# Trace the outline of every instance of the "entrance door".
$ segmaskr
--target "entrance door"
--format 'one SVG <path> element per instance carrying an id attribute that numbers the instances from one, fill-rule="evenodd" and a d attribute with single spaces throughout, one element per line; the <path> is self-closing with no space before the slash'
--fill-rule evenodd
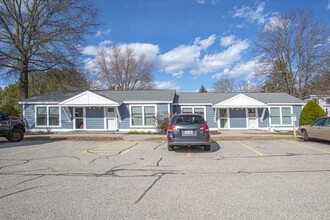
<path id="1" fill-rule="evenodd" d="M 257 119 L 256 109 L 254 108 L 248 108 L 248 127 L 249 129 L 253 129 L 258 128 Z"/>
<path id="2" fill-rule="evenodd" d="M 117 123 L 116 118 L 115 109 L 113 108 L 107 108 L 106 113 L 106 125 L 108 130 L 116 130 L 116 121 Z"/>
<path id="3" fill-rule="evenodd" d="M 220 128 L 229 128 L 229 118 L 228 120 L 229 113 L 228 115 L 229 109 L 219 109 L 220 119 Z"/>
<path id="4" fill-rule="evenodd" d="M 84 120 L 84 108 L 78 107 L 76 107 L 75 110 L 75 129 L 85 129 Z"/>

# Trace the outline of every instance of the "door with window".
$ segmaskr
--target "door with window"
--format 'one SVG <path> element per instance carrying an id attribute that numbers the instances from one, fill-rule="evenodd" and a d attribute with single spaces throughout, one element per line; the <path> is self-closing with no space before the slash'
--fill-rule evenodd
<path id="1" fill-rule="evenodd" d="M 220 128 L 229 128 L 228 111 L 229 113 L 228 109 L 219 109 L 220 121 Z"/>
<path id="2" fill-rule="evenodd" d="M 76 107 L 75 110 L 75 129 L 85 129 L 84 118 L 84 108 L 80 107 Z"/>
<path id="3" fill-rule="evenodd" d="M 107 130 L 116 130 L 116 117 L 115 108 L 107 108 L 106 111 L 106 122 Z"/>
<path id="4" fill-rule="evenodd" d="M 248 113 L 248 127 L 249 129 L 253 129 L 258 128 L 257 119 L 256 109 L 254 108 L 249 108 L 247 109 Z"/>

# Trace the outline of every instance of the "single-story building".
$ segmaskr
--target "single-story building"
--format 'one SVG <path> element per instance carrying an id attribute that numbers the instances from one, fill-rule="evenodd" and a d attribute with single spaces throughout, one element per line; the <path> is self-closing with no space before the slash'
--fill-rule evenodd
<path id="1" fill-rule="evenodd" d="M 23 117 L 26 121 L 28 131 L 40 131 L 44 130 L 57 131 L 71 131 L 82 130 L 125 131 L 136 130 L 155 131 L 156 126 L 155 117 L 158 115 L 168 115 L 178 113 L 198 113 L 203 115 L 207 122 L 211 130 L 222 129 L 273 129 L 292 130 L 293 122 L 291 116 L 294 113 L 297 117 L 296 126 L 299 126 L 298 120 L 302 109 L 306 102 L 284 93 L 178 93 L 174 90 L 141 90 L 139 91 L 71 91 L 51 92 L 40 96 L 32 97 L 20 102 L 23 108 Z"/>

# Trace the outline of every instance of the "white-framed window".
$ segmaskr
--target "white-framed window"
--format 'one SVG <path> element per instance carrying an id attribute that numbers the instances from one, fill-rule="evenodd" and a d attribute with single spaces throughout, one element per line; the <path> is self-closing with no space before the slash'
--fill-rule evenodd
<path id="1" fill-rule="evenodd" d="M 281 106 L 277 107 L 270 107 L 270 111 L 271 125 L 292 125 L 292 121 L 291 117 L 292 111 L 292 107 L 290 106 Z"/>
<path id="2" fill-rule="evenodd" d="M 130 105 L 130 112 L 131 118 L 130 123 L 131 127 L 152 127 L 156 126 L 156 105 Z"/>
<path id="3" fill-rule="evenodd" d="M 36 122 L 36 126 L 41 127 L 60 127 L 60 107 L 58 106 L 36 106 L 35 108 L 36 116 L 35 118 Z"/>
<path id="4" fill-rule="evenodd" d="M 201 114 L 204 118 L 206 121 L 206 113 L 205 115 L 206 110 L 204 106 L 181 106 L 181 111 L 182 113 L 193 114 L 193 113 L 196 114 Z"/>
<path id="5" fill-rule="evenodd" d="M 229 109 L 225 108 L 220 108 L 222 109 L 219 109 L 220 121 L 219 119 L 220 123 L 220 128 L 229 128 Z"/>

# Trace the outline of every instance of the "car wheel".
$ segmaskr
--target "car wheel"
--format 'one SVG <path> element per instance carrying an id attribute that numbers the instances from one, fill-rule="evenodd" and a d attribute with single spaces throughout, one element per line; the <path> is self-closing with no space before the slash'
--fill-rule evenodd
<path id="1" fill-rule="evenodd" d="M 304 130 L 302 131 L 303 141 L 308 141 L 309 139 L 308 134 L 306 130 Z"/>
<path id="2" fill-rule="evenodd" d="M 14 129 L 8 134 L 7 139 L 12 142 L 19 142 L 24 138 L 24 134 L 22 130 L 18 129 Z"/>
<path id="3" fill-rule="evenodd" d="M 174 151 L 174 146 L 170 145 L 168 145 L 168 151 Z"/>
<path id="4" fill-rule="evenodd" d="M 210 145 L 205 145 L 204 148 L 205 151 L 210 151 Z"/>

